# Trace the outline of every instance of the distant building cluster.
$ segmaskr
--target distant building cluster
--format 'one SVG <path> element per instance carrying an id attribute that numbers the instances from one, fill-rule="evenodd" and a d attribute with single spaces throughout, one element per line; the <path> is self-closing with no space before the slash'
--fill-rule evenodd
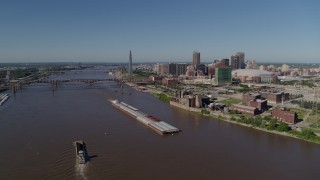
<path id="1" fill-rule="evenodd" d="M 295 77 L 304 77 L 315 76 L 320 74 L 320 68 L 311 68 L 305 67 L 301 68 L 293 66 L 294 67 L 290 67 L 288 64 L 284 64 L 278 67 L 277 67 L 274 65 L 267 65 L 269 66 L 261 65 L 259 66 L 259 70 L 263 70 L 267 71 L 272 72 L 279 76 L 281 81 L 292 80 L 300 80 Z"/>
<path id="2" fill-rule="evenodd" d="M 232 77 L 235 79 L 237 79 L 244 83 L 269 83 L 277 81 L 277 76 L 275 73 L 268 71 L 264 70 L 252 69 L 238 69 L 240 70 L 236 70 L 232 71 Z"/>
<path id="3" fill-rule="evenodd" d="M 210 99 L 208 96 L 193 94 L 192 92 L 185 90 L 184 91 L 180 91 L 176 92 L 175 96 L 170 100 L 172 101 L 182 105 L 186 107 L 197 108 L 201 108 L 205 107 L 209 104 L 211 103 Z"/>
<path id="4" fill-rule="evenodd" d="M 194 51 L 192 55 L 192 63 L 174 63 L 156 64 L 154 67 L 154 72 L 160 75 L 169 76 L 178 76 L 183 78 L 186 84 L 200 84 L 198 83 L 210 84 L 218 86 L 221 86 L 235 82 L 248 83 L 273 83 L 279 81 L 302 80 L 304 76 L 314 76 L 320 74 L 320 68 L 299 68 L 294 66 L 290 67 L 287 63 L 280 66 L 270 65 L 263 65 L 257 66 L 256 60 L 245 60 L 245 52 L 238 52 L 234 54 L 229 58 L 214 60 L 212 63 L 206 64 L 201 63 L 201 57 L 200 52 Z"/>
<path id="5" fill-rule="evenodd" d="M 178 84 L 178 78 L 176 77 L 170 77 L 154 76 L 150 76 L 149 78 L 151 82 L 153 82 L 167 86 L 173 86 L 177 84 Z"/>
<path id="6" fill-rule="evenodd" d="M 153 71 L 160 75 L 175 76 L 181 76 L 185 78 L 188 83 L 198 83 L 200 78 L 202 82 L 205 79 L 212 79 L 209 81 L 205 80 L 211 84 L 219 86 L 227 84 L 231 84 L 232 80 L 232 69 L 245 69 L 245 55 L 243 52 L 239 52 L 231 56 L 231 59 L 227 59 L 227 58 L 219 60 L 214 60 L 214 62 L 210 64 L 202 64 L 200 57 L 200 52 L 194 50 L 192 58 L 192 63 L 188 64 L 189 63 L 178 63 L 156 64 Z"/>
<path id="7" fill-rule="evenodd" d="M 246 69 L 256 69 L 256 61 L 254 60 L 249 60 L 251 61 L 246 61 L 245 65 Z"/>

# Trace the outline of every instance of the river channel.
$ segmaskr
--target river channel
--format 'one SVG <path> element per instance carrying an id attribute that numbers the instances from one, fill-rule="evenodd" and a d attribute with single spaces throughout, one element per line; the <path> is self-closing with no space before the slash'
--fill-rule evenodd
<path id="1" fill-rule="evenodd" d="M 136 179 L 264 179 L 320 179 L 320 145 L 307 142 L 300 140 L 268 133 L 206 117 L 170 106 L 147 93 L 137 91 L 125 85 L 122 94 L 118 83 L 109 81 L 95 83 L 91 86 L 84 83 L 60 85 L 54 92 L 50 86 L 27 86 L 20 90 L 14 95 L 11 91 L 5 92 L 9 94 L 10 98 L 0 109 L 0 179 Z M 108 99 L 119 99 L 182 130 L 180 133 L 162 136 L 112 106 Z M 83 71 L 74 71 L 49 77 L 53 79 L 78 79 L 105 78 L 109 76 L 103 68 Z M 75 150 L 71 143 L 76 140 L 84 140 L 91 160 L 84 166 L 76 165 Z"/>

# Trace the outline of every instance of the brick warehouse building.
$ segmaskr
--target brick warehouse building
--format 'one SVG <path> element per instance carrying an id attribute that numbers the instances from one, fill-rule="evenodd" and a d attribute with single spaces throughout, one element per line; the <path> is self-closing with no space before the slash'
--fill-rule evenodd
<path id="1" fill-rule="evenodd" d="M 262 112 L 266 111 L 268 107 L 267 102 L 267 100 L 263 99 L 260 94 L 246 93 L 247 94 L 243 94 L 242 99 L 242 105 L 244 105 L 252 107 L 258 108 L 259 111 Z"/>
<path id="2" fill-rule="evenodd" d="M 257 108 L 260 112 L 262 112 L 266 111 L 268 106 L 267 104 L 267 100 L 255 99 L 257 100 L 252 100 L 250 101 L 250 105 L 248 106 L 253 107 Z"/>
<path id="3" fill-rule="evenodd" d="M 245 93 L 247 94 L 243 94 L 242 99 L 242 104 L 245 105 L 249 105 L 249 103 L 251 100 L 260 99 L 261 97 L 261 95 L 259 94 L 249 93 Z"/>
<path id="4" fill-rule="evenodd" d="M 281 103 L 282 101 L 282 97 L 284 102 L 285 101 L 289 100 L 289 93 L 280 92 L 276 93 L 270 92 L 259 92 L 261 93 L 261 97 L 262 97 L 268 100 L 268 102 L 273 103 Z"/>
<path id="5" fill-rule="evenodd" d="M 254 107 L 246 106 L 238 104 L 234 104 L 231 106 L 231 110 L 240 112 L 246 114 L 255 116 L 255 115 L 259 114 L 259 110 L 258 109 Z"/>
<path id="6" fill-rule="evenodd" d="M 272 113 L 272 117 L 280 121 L 282 121 L 290 124 L 294 124 L 298 122 L 298 118 L 297 113 L 289 111 L 288 109 L 282 108 L 277 108 L 273 109 Z"/>

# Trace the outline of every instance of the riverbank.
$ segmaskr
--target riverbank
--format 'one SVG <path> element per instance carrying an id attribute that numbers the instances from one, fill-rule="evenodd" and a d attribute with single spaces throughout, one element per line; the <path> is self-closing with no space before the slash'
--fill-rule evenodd
<path id="1" fill-rule="evenodd" d="M 290 137 L 301 140 L 318 144 L 320 144 L 320 141 L 318 140 L 312 140 L 299 137 L 293 134 L 295 132 L 293 131 L 297 132 L 299 131 L 293 130 L 291 130 L 292 134 L 289 133 L 287 133 L 291 131 L 285 132 L 281 132 L 273 130 L 270 130 L 258 127 L 248 124 L 242 123 L 235 121 L 233 121 L 229 119 L 224 118 L 221 116 L 220 115 L 216 116 L 211 114 L 209 115 L 202 114 L 202 115 L 211 117 L 215 119 L 216 119 L 230 123 L 240 125 L 245 127 L 254 129 L 262 131 L 269 133 L 285 136 Z M 317 137 L 319 138 L 318 135 Z"/>
<path id="2" fill-rule="evenodd" d="M 320 136 L 315 135 L 313 131 L 305 130 L 300 131 L 293 129 L 286 124 L 282 122 L 278 122 L 271 117 L 264 117 L 269 119 L 267 120 L 260 119 L 260 116 L 254 116 L 246 117 L 241 114 L 233 115 L 235 114 L 226 114 L 219 111 L 204 110 L 200 108 L 195 108 L 187 107 L 183 105 L 173 101 L 168 101 L 169 96 L 162 93 L 161 92 L 161 96 L 153 94 L 154 96 L 163 101 L 168 103 L 172 106 L 192 112 L 193 112 L 216 119 L 231 123 L 258 130 L 279 135 L 290 137 L 318 144 L 320 144 Z"/>

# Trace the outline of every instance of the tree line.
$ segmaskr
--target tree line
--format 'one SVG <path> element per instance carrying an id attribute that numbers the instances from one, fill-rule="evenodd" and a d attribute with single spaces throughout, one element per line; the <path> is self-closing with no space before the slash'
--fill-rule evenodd
<path id="1" fill-rule="evenodd" d="M 294 100 L 291 101 L 292 104 L 296 104 L 303 108 L 310 109 L 316 108 L 314 109 L 319 110 L 320 110 L 320 103 L 312 101 L 295 100 Z"/>

